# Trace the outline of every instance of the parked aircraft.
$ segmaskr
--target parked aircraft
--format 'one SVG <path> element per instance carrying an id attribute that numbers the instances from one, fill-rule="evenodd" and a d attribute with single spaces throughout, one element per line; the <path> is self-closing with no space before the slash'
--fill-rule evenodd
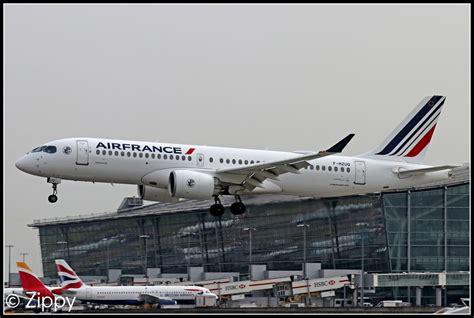
<path id="1" fill-rule="evenodd" d="M 92 286 L 84 284 L 83 282 L 65 260 L 55 260 L 56 266 L 63 290 L 62 295 L 74 297 L 84 302 L 103 304 L 127 305 L 154 304 L 164 305 L 187 304 L 194 304 L 196 296 L 214 297 L 217 299 L 216 295 L 212 293 L 206 288 L 195 286 Z"/>

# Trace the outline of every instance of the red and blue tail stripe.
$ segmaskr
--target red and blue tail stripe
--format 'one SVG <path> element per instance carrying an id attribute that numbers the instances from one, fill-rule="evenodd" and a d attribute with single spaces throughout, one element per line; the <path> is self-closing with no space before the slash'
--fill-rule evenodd
<path id="1" fill-rule="evenodd" d="M 423 151 L 430 141 L 436 126 L 436 123 L 441 111 L 441 108 L 445 101 L 445 97 L 436 95 L 428 100 L 421 108 L 408 122 L 386 145 L 383 149 L 375 154 L 380 155 L 414 157 Z"/>

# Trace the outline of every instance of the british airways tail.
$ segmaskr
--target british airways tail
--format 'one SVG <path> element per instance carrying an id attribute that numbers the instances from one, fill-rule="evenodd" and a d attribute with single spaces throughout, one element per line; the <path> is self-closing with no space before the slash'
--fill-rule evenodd
<path id="1" fill-rule="evenodd" d="M 55 260 L 56 268 L 61 282 L 61 286 L 63 290 L 67 290 L 79 288 L 86 286 L 80 278 L 68 264 L 65 260 L 59 259 Z"/>
<path id="2" fill-rule="evenodd" d="M 421 163 L 425 155 L 434 132 L 441 111 L 446 98 L 445 96 L 434 95 L 425 97 L 391 134 L 385 139 L 383 143 L 373 150 L 367 153 L 360 155 L 360 157 L 369 157 L 377 159 L 408 162 L 413 163 Z"/>

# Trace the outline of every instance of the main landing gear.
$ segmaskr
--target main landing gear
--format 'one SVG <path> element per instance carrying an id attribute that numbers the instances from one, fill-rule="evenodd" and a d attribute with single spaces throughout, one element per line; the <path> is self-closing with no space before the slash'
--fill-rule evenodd
<path id="1" fill-rule="evenodd" d="M 225 211 L 225 209 L 217 195 L 214 196 L 215 203 L 210 208 L 210 214 L 214 216 L 215 217 L 219 217 L 223 215 Z M 230 207 L 231 213 L 235 215 L 240 215 L 246 212 L 246 206 L 243 204 L 239 195 L 235 195 L 236 202 L 231 205 Z"/>
<path id="2" fill-rule="evenodd" d="M 211 205 L 210 210 L 211 215 L 216 216 L 214 217 L 219 217 L 223 215 L 225 211 L 225 209 L 217 195 L 214 196 L 215 204 Z"/>
<path id="3" fill-rule="evenodd" d="M 51 177 L 47 179 L 48 184 L 49 183 L 52 183 L 53 193 L 52 195 L 48 196 L 48 200 L 50 203 L 54 203 L 57 202 L 58 198 L 56 194 L 57 194 L 57 186 L 60 182 L 61 184 L 61 179 L 55 178 L 51 178 Z"/>
<path id="4" fill-rule="evenodd" d="M 235 195 L 236 202 L 231 205 L 230 209 L 232 214 L 236 215 L 240 215 L 246 212 L 246 206 L 243 204 L 239 195 Z"/>

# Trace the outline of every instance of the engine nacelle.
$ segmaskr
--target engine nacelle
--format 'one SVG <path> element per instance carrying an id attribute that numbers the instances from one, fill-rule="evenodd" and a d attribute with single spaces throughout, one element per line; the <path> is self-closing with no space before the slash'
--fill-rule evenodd
<path id="1" fill-rule="evenodd" d="M 169 194 L 172 197 L 176 197 L 190 199 L 211 199 L 215 190 L 214 177 L 208 174 L 194 171 L 184 170 L 175 170 L 170 173 L 168 185 Z"/>
<path id="2" fill-rule="evenodd" d="M 179 201 L 179 198 L 171 197 L 168 191 L 169 190 L 157 188 L 142 185 L 138 185 L 138 195 L 141 199 L 150 201 L 165 202 L 175 202 Z"/>

